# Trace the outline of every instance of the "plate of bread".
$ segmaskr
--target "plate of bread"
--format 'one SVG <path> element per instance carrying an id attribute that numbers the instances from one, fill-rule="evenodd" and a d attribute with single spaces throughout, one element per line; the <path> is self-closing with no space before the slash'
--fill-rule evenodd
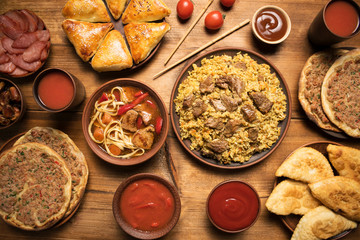
<path id="1" fill-rule="evenodd" d="M 275 176 L 277 177 L 274 188 L 266 202 L 265 206 L 271 212 L 280 216 L 282 221 L 293 233 L 291 240 L 308 239 L 338 239 L 346 235 L 354 229 L 357 228 L 357 224 L 360 220 L 360 208 L 359 204 L 360 198 L 360 150 L 353 148 L 340 145 L 334 142 L 322 141 L 307 144 L 297 149 L 289 155 L 276 171 Z"/>
<path id="2" fill-rule="evenodd" d="M 0 210 L 0 215 L 6 223 L 24 230 L 33 231 L 38 231 L 58 227 L 67 222 L 76 212 L 79 207 L 85 192 L 89 173 L 87 162 L 83 154 L 69 137 L 69 136 L 59 130 L 48 127 L 34 127 L 27 132 L 15 136 L 4 144 L 0 149 L 0 168 L 10 170 L 5 172 L 0 182 L 3 187 L 0 196 L 0 203 L 2 207 Z M 2 184 L 5 182 L 9 184 Z"/>
<path id="3" fill-rule="evenodd" d="M 169 16 L 171 11 L 162 0 L 130 0 L 127 4 L 127 0 L 107 0 L 104 2 L 101 0 L 68 0 L 62 10 L 62 14 L 65 19 L 61 25 L 67 37 L 72 44 L 78 56 L 85 62 L 89 62 L 94 70 L 101 72 L 129 70 L 137 68 L 147 62 L 154 54 L 160 45 L 160 43 L 164 36 L 170 29 L 170 25 L 164 21 L 165 17 Z"/>
<path id="4" fill-rule="evenodd" d="M 316 123 L 322 130 L 331 135 L 339 138 L 360 137 L 360 49 L 342 48 L 336 48 L 334 49 L 329 49 L 317 52 L 310 56 L 303 68 L 299 82 L 299 88 L 298 97 L 302 107 L 309 119 Z"/>

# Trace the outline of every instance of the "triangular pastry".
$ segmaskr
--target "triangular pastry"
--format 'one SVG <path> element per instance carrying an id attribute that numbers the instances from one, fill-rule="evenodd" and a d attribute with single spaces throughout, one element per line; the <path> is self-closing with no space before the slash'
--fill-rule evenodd
<path id="1" fill-rule="evenodd" d="M 292 179 L 309 183 L 315 182 L 320 180 L 326 178 L 334 176 L 333 172 L 329 163 L 325 156 L 318 151 L 312 148 L 308 147 L 302 147 L 293 152 L 281 165 L 277 170 L 275 174 L 278 177 L 287 177 Z"/>
<path id="2" fill-rule="evenodd" d="M 160 23 L 130 23 L 124 26 L 124 30 L 127 41 L 129 45 L 134 62 L 137 64 L 144 60 L 151 52 L 160 41 L 166 33 L 166 32 L 170 30 L 170 25 L 164 21 Z"/>
<path id="3" fill-rule="evenodd" d="M 317 207 L 321 205 L 321 203 L 311 195 L 309 187 L 306 183 L 290 180 L 284 180 L 275 187 L 267 200 L 265 205 L 269 211 L 274 213 L 278 215 L 285 215 L 294 214 L 303 215 L 312 209 Z"/>
<path id="4" fill-rule="evenodd" d="M 73 45 L 77 53 L 83 61 L 87 62 L 95 53 L 101 44 L 104 38 L 109 31 L 114 27 L 112 23 L 93 23 L 78 21 L 68 19 L 63 21 L 62 27 L 68 38 Z"/>
<path id="5" fill-rule="evenodd" d="M 354 148 L 329 144 L 327 148 L 328 153 L 329 155 L 329 159 L 333 166 L 338 172 L 340 176 L 348 177 L 360 181 L 360 150 Z"/>
<path id="6" fill-rule="evenodd" d="M 167 16 L 170 15 L 171 11 L 162 0 L 131 0 L 128 5 L 122 16 L 122 20 L 123 24 L 127 24 L 131 22 L 147 22 L 154 21 L 162 19 Z"/>
<path id="7" fill-rule="evenodd" d="M 125 5 L 127 0 L 106 0 L 107 5 L 111 13 L 115 20 L 118 20 L 123 12 L 124 11 Z"/>
<path id="8" fill-rule="evenodd" d="M 62 10 L 62 14 L 65 18 L 83 21 L 94 22 L 110 22 L 111 20 L 104 3 L 102 0 L 68 0 L 63 9 Z"/>
<path id="9" fill-rule="evenodd" d="M 354 221 L 360 221 L 360 183 L 353 179 L 345 177 L 339 176 L 335 176 L 310 184 L 309 185 L 312 195 L 319 200 L 326 206 L 336 212 Z"/>
<path id="10" fill-rule="evenodd" d="M 93 58 L 91 62 L 93 69 L 99 72 L 112 71 L 119 71 L 123 69 L 130 68 L 133 64 L 131 56 L 126 44 L 125 40 L 119 31 L 113 30 L 108 34 L 97 52 Z"/>
<path id="11" fill-rule="evenodd" d="M 347 219 L 333 212 L 324 206 L 320 206 L 312 210 L 302 217 L 296 227 L 292 236 L 291 240 L 314 240 L 327 239 L 333 236 L 335 236 L 347 230 L 357 228 L 357 223 Z"/>

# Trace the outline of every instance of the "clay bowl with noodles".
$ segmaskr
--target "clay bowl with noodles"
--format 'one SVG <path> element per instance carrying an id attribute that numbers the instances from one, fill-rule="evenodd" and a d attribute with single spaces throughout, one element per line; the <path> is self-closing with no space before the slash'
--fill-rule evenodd
<path id="1" fill-rule="evenodd" d="M 144 162 L 152 157 L 158 152 L 165 142 L 169 128 L 168 114 L 164 103 L 159 94 L 146 84 L 131 78 L 120 78 L 108 82 L 99 87 L 90 97 L 84 109 L 82 119 L 82 127 L 85 138 L 88 144 L 94 153 L 103 160 L 112 164 L 124 166 L 135 165 Z"/>

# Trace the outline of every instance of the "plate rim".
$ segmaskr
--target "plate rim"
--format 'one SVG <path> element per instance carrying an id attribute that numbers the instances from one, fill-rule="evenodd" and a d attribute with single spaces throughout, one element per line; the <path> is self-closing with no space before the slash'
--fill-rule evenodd
<path id="1" fill-rule="evenodd" d="M 239 47 L 220 47 L 205 52 L 189 60 L 180 73 L 177 78 L 175 82 L 171 93 L 169 110 L 170 118 L 174 133 L 181 144 L 186 151 L 196 159 L 201 162 L 205 164 L 216 168 L 227 169 L 236 169 L 245 168 L 256 164 L 262 161 L 268 157 L 279 146 L 286 135 L 291 121 L 292 108 L 291 95 L 289 88 L 286 81 L 282 74 L 276 66 L 264 56 L 254 51 Z M 251 158 L 247 162 L 241 163 L 233 163 L 237 165 L 231 165 L 231 163 L 227 165 L 221 164 L 216 160 L 211 159 L 203 157 L 199 157 L 195 152 L 188 147 L 181 138 L 181 136 L 177 129 L 177 125 L 175 123 L 174 114 L 176 115 L 174 107 L 174 102 L 175 94 L 182 79 L 184 75 L 195 62 L 205 57 L 214 55 L 217 53 L 223 52 L 230 51 L 246 53 L 257 57 L 270 66 L 271 72 L 275 73 L 284 87 L 283 91 L 287 98 L 287 102 L 286 111 L 288 113 L 286 117 L 283 121 L 287 121 L 284 126 L 283 131 L 276 142 L 268 149 L 260 153 L 267 152 L 262 156 L 250 162 Z M 215 161 L 215 163 L 210 162 L 210 160 Z"/>

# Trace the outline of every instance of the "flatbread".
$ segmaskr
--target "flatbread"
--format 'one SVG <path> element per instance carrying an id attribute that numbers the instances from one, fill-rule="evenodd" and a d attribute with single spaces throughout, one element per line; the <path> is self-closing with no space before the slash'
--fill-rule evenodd
<path id="1" fill-rule="evenodd" d="M 92 23 L 80 21 L 70 20 L 68 19 L 63 21 L 62 26 L 63 30 L 74 47 L 79 57 L 85 62 L 89 61 L 91 57 L 95 54 L 98 49 L 103 41 L 107 33 L 114 27 L 112 23 Z"/>
<path id="2" fill-rule="evenodd" d="M 170 30 L 170 25 L 164 21 L 160 23 L 131 23 L 127 24 L 124 28 L 125 35 L 130 48 L 131 54 L 135 63 L 137 64 L 147 58 L 151 52 L 161 40 L 166 33 Z"/>
<path id="3" fill-rule="evenodd" d="M 35 142 L 40 143 L 46 145 L 51 148 L 61 156 L 64 160 L 67 167 L 71 173 L 72 186 L 72 190 L 70 203 L 69 207 L 66 212 L 65 216 L 67 216 L 72 213 L 72 212 L 80 202 L 85 191 L 88 179 L 89 172 L 87 163 L 85 158 L 82 152 L 78 148 L 74 142 L 70 139 L 68 135 L 64 133 L 59 130 L 47 127 L 34 127 L 28 131 L 25 135 L 20 138 L 15 142 L 14 146 L 25 143 L 30 142 Z"/>
<path id="4" fill-rule="evenodd" d="M 354 148 L 329 144 L 327 148 L 327 151 L 329 155 L 329 159 L 333 167 L 336 169 L 340 176 L 342 176 L 352 178 L 360 182 L 360 150 Z"/>
<path id="5" fill-rule="evenodd" d="M 107 5 L 111 13 L 115 20 L 118 20 L 123 12 L 125 8 L 125 3 L 126 5 L 127 0 L 106 0 Z"/>
<path id="6" fill-rule="evenodd" d="M 360 74 L 359 76 L 360 68 L 360 49 L 354 49 L 337 59 L 328 71 L 324 79 L 321 91 L 321 100 L 323 109 L 330 121 L 350 136 L 360 138 Z"/>
<path id="7" fill-rule="evenodd" d="M 71 195 L 71 174 L 61 156 L 50 148 L 44 145 L 36 143 L 27 143 L 12 147 L 0 155 L 0 215 L 7 223 L 24 230 L 30 230 L 35 231 L 47 229 L 63 218 L 69 206 Z"/>
<path id="8" fill-rule="evenodd" d="M 274 213 L 278 215 L 286 215 L 293 214 L 304 215 L 312 209 L 317 207 L 321 205 L 321 203 L 311 195 L 310 190 L 307 184 L 301 182 L 290 180 L 284 180 L 275 187 L 267 200 L 265 205 L 269 211 Z"/>
<path id="9" fill-rule="evenodd" d="M 275 174 L 278 177 L 287 177 L 296 180 L 308 183 L 319 181 L 319 180 L 334 176 L 332 169 L 328 161 L 323 154 L 316 150 L 310 147 L 302 147 L 294 151 L 281 165 L 277 170 Z"/>
<path id="10" fill-rule="evenodd" d="M 62 14 L 65 18 L 83 21 L 92 22 L 110 22 L 111 20 L 106 9 L 106 7 L 103 1 L 101 0 L 68 0 L 62 10 Z"/>
<path id="11" fill-rule="evenodd" d="M 120 32 L 116 30 L 112 30 L 106 37 L 99 49 L 93 58 L 91 62 L 93 69 L 99 72 L 114 71 L 119 71 L 123 69 L 130 68 L 133 64 L 132 58 L 125 41 L 123 37 Z"/>
<path id="12" fill-rule="evenodd" d="M 162 0 L 131 0 L 128 5 L 123 14 L 121 19 L 122 19 L 123 24 L 127 24 L 133 22 L 148 22 L 160 20 L 170 15 L 171 11 Z"/>
<path id="13" fill-rule="evenodd" d="M 314 240 L 327 239 L 331 237 L 341 233 L 347 230 L 357 228 L 357 223 L 349 220 L 333 212 L 327 208 L 323 206 L 319 206 L 309 212 L 301 218 L 294 231 L 291 240 Z"/>
<path id="14" fill-rule="evenodd" d="M 320 128 L 337 132 L 341 132 L 341 130 L 334 125 L 330 121 L 327 117 L 322 108 L 321 101 L 321 87 L 325 76 L 327 72 L 336 59 L 345 54 L 349 50 L 341 49 L 329 49 L 329 50 L 317 52 L 308 58 L 302 70 L 299 82 L 298 97 L 302 107 L 309 119 L 316 123 Z"/>
<path id="15" fill-rule="evenodd" d="M 340 214 L 346 217 L 351 220 L 356 221 L 360 221 L 360 183 L 353 179 L 340 176 L 337 176 L 329 178 L 313 183 L 309 184 L 310 189 L 313 196 L 319 200 L 326 206 L 331 209 L 335 212 Z"/>

